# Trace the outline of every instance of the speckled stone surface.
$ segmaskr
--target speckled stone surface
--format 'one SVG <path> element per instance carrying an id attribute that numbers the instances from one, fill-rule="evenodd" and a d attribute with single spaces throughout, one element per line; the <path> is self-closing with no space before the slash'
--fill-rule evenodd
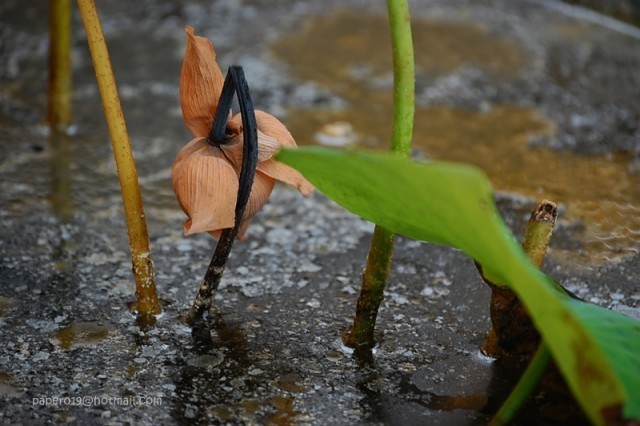
<path id="1" fill-rule="evenodd" d="M 295 58 L 284 59 L 272 46 L 282 37 L 298 34 L 319 18 L 346 8 L 364 16 L 384 13 L 384 2 L 346 1 L 276 1 L 98 2 L 140 175 L 160 297 L 165 301 L 165 311 L 151 327 L 138 324 L 126 307 L 134 296 L 124 216 L 108 135 L 79 18 L 74 12 L 74 129 L 68 140 L 51 143 L 43 126 L 46 107 L 47 11 L 39 1 L 4 1 L 0 7 L 0 379 L 0 421 L 4 424 L 403 424 L 485 424 L 517 379 L 517 372 L 482 355 L 479 349 L 489 328 L 488 291 L 476 273 L 472 260 L 459 251 L 399 237 L 386 296 L 378 320 L 379 343 L 370 362 L 359 361 L 341 344 L 340 333 L 350 325 L 373 225 L 348 213 L 317 192 L 305 199 L 289 187 L 277 186 L 269 202 L 254 220 L 245 241 L 236 243 L 215 301 L 217 311 L 207 328 L 188 329 L 177 318 L 188 310 L 215 243 L 209 235 L 182 236 L 183 215 L 173 198 L 169 168 L 178 149 L 189 140 L 178 104 L 178 79 L 186 24 L 213 39 L 223 68 L 234 62 L 244 66 L 256 106 L 281 116 L 285 122 L 297 112 L 347 108 L 357 102 L 316 79 L 305 80 L 296 72 Z M 521 40 L 524 54 L 535 68 L 497 85 L 478 67 L 457 68 L 442 75 L 418 74 L 418 101 L 421 106 L 460 105 L 480 111 L 508 102 L 533 108 L 554 124 L 554 133 L 530 140 L 533 145 L 603 158 L 623 152 L 631 183 L 638 181 L 640 38 L 631 26 L 622 31 L 606 19 L 589 20 L 581 9 L 560 10 L 536 1 L 437 1 L 411 3 L 415 19 L 465 22 L 499 38 Z M 579 217 L 559 224 L 544 269 L 582 298 L 640 319 L 640 259 L 636 233 L 622 249 L 599 253 L 616 261 L 592 263 L 579 256 L 585 242 Z M 581 421 L 571 402 L 537 398 L 526 406 L 521 423 Z M 497 202 L 507 222 L 519 236 L 537 197 L 498 189 Z M 561 215 L 572 207 L 559 199 Z M 356 67 L 361 78 L 368 76 L 366 69 Z M 590 35 L 579 42 L 575 31 Z M 372 84 L 389 85 L 379 77 Z"/>

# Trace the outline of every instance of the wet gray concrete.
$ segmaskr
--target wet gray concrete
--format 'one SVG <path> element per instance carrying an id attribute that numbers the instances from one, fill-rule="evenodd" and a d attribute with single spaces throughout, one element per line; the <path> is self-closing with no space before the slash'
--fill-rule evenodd
<path id="1" fill-rule="evenodd" d="M 317 193 L 305 199 L 292 190 L 278 185 L 265 209 L 256 217 L 245 241 L 236 244 L 215 303 L 218 311 L 207 328 L 191 330 L 177 320 L 188 309 L 215 245 L 207 234 L 186 238 L 180 233 L 183 217 L 172 194 L 169 171 L 175 154 L 190 137 L 182 122 L 177 96 L 185 24 L 213 39 L 223 68 L 234 62 L 244 66 L 256 106 L 284 118 L 301 144 L 313 144 L 325 125 L 347 120 L 360 144 L 382 148 L 386 129 L 375 129 L 387 120 L 390 74 L 374 49 L 348 63 L 349 31 L 342 16 L 357 16 L 368 35 L 355 46 L 367 46 L 384 9 L 384 2 L 344 1 L 313 2 L 281 1 L 98 2 L 138 166 L 151 239 L 158 289 L 166 310 L 153 327 L 140 326 L 126 308 L 134 297 L 125 226 L 114 163 L 79 16 L 74 15 L 74 128 L 71 137 L 53 142 L 46 133 L 47 12 L 40 1 L 4 1 L 0 7 L 0 366 L 0 418 L 4 424 L 91 423 L 108 424 L 261 423 L 286 424 L 483 424 L 495 411 L 518 376 L 514 368 L 483 356 L 479 350 L 489 327 L 487 290 L 477 275 L 472 261 L 456 251 L 399 237 L 388 288 L 378 323 L 379 343 L 372 360 L 357 360 L 341 343 L 339 334 L 351 324 L 372 225 L 352 216 Z M 419 117 L 474 123 L 469 131 L 441 137 L 485 143 L 472 134 L 497 134 L 502 148 L 518 142 L 531 158 L 546 150 L 538 164 L 559 160 L 576 170 L 554 184 L 536 181 L 507 185 L 514 177 L 498 167 L 490 172 L 499 206 L 508 224 L 519 234 L 538 197 L 555 198 L 563 215 L 544 269 L 583 298 L 640 318 L 640 268 L 638 218 L 640 42 L 632 27 L 620 27 L 573 9 L 549 7 L 550 1 L 437 1 L 412 3 L 417 43 Z M 521 424 L 585 421 L 570 400 L 553 398 L 541 392 L 525 408 Z M 488 45 L 470 64 L 463 54 L 439 56 L 428 37 L 435 26 L 444 40 L 462 49 L 457 35 L 468 34 Z M 291 42 L 337 21 L 346 38 L 332 53 L 319 43 L 302 56 Z M 586 213 L 596 206 L 588 195 L 575 196 L 575 185 L 599 169 L 614 191 L 590 191 L 590 182 L 580 193 L 596 192 L 606 207 L 596 216 Z M 434 129 L 424 128 L 416 138 L 416 155 L 457 159 L 455 147 L 419 136 Z M 71 398 L 56 404 L 41 398 Z M 333 68 L 311 72 L 325 62 Z M 429 65 L 429 52 L 441 65 Z M 313 63 L 313 55 L 328 59 Z"/>

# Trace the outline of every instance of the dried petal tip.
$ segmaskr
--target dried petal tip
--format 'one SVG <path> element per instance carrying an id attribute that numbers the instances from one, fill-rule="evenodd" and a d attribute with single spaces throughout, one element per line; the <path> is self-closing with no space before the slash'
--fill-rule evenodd
<path id="1" fill-rule="evenodd" d="M 258 170 L 271 177 L 295 187 L 305 196 L 309 195 L 314 189 L 313 185 L 305 179 L 301 173 L 287 165 L 271 159 L 258 163 Z M 258 129 L 266 135 L 276 140 L 281 147 L 298 147 L 293 137 L 286 127 L 282 122 L 272 115 L 262 111 L 256 111 L 256 118 L 258 125 Z"/>
<path id="2" fill-rule="evenodd" d="M 187 34 L 187 44 L 182 66 L 180 81 L 180 100 L 184 122 L 195 136 L 208 136 L 224 81 L 223 75 L 215 59 L 216 55 L 212 44 L 207 38 L 196 36 L 192 27 L 188 26 L 184 29 Z"/>

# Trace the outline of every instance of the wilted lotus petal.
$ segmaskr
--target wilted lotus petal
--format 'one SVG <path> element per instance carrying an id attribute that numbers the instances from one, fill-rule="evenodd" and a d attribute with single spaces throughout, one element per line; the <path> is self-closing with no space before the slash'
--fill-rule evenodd
<path id="1" fill-rule="evenodd" d="M 181 150 L 176 158 L 172 171 L 173 188 L 180 206 L 189 218 L 184 224 L 185 235 L 206 231 L 217 237 L 223 229 L 232 228 L 235 223 L 235 211 L 243 151 L 242 119 L 240 113 L 230 118 L 226 128 L 227 141 L 219 147 L 210 145 L 207 140 L 224 82 L 223 76 L 215 60 L 216 56 L 211 42 L 205 38 L 196 36 L 192 27 L 186 27 L 187 45 L 182 67 L 180 86 L 180 100 L 185 123 L 196 137 Z M 258 165 L 249 199 L 239 228 L 238 237 L 243 237 L 250 220 L 265 204 L 274 186 L 276 179 L 294 186 L 303 194 L 308 195 L 314 188 L 297 170 L 271 159 L 281 146 L 296 147 L 295 141 L 284 125 L 276 117 L 261 111 L 255 111 L 258 128 Z"/>
<path id="2" fill-rule="evenodd" d="M 184 122 L 195 136 L 208 136 L 214 117 L 218 101 L 224 82 L 224 77 L 216 61 L 216 55 L 211 42 L 207 39 L 195 35 L 192 27 L 186 26 L 185 31 L 187 35 L 187 44 L 181 71 L 180 86 L 180 101 Z"/>
<path id="3" fill-rule="evenodd" d="M 178 156 L 172 171 L 173 188 L 180 206 L 190 218 L 183 224 L 185 235 L 202 232 L 233 227 L 235 219 L 235 206 L 238 189 L 238 178 L 237 174 L 224 155 L 222 151 L 207 144 L 205 138 L 196 138 L 184 148 Z"/>

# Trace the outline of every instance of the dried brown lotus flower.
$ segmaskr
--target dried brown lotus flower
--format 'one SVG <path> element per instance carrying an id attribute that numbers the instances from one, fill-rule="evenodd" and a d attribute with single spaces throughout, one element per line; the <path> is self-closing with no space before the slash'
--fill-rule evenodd
<path id="1" fill-rule="evenodd" d="M 181 72 L 180 89 L 180 100 L 184 121 L 195 137 L 178 153 L 172 169 L 173 188 L 180 206 L 188 217 L 183 226 L 185 235 L 208 231 L 217 238 L 223 229 L 233 227 L 243 151 L 242 121 L 240 114 L 230 117 L 226 129 L 226 142 L 218 147 L 209 144 L 208 138 L 224 81 L 223 75 L 216 61 L 216 55 L 212 44 L 208 39 L 194 35 L 193 27 L 186 27 L 187 45 Z M 263 207 L 272 191 L 276 179 L 296 187 L 305 196 L 312 192 L 313 186 L 297 171 L 272 159 L 280 147 L 297 147 L 295 141 L 284 125 L 275 117 L 258 109 L 255 113 L 258 129 L 258 164 L 248 203 L 239 228 L 238 238 L 243 238 L 251 218 Z"/>

